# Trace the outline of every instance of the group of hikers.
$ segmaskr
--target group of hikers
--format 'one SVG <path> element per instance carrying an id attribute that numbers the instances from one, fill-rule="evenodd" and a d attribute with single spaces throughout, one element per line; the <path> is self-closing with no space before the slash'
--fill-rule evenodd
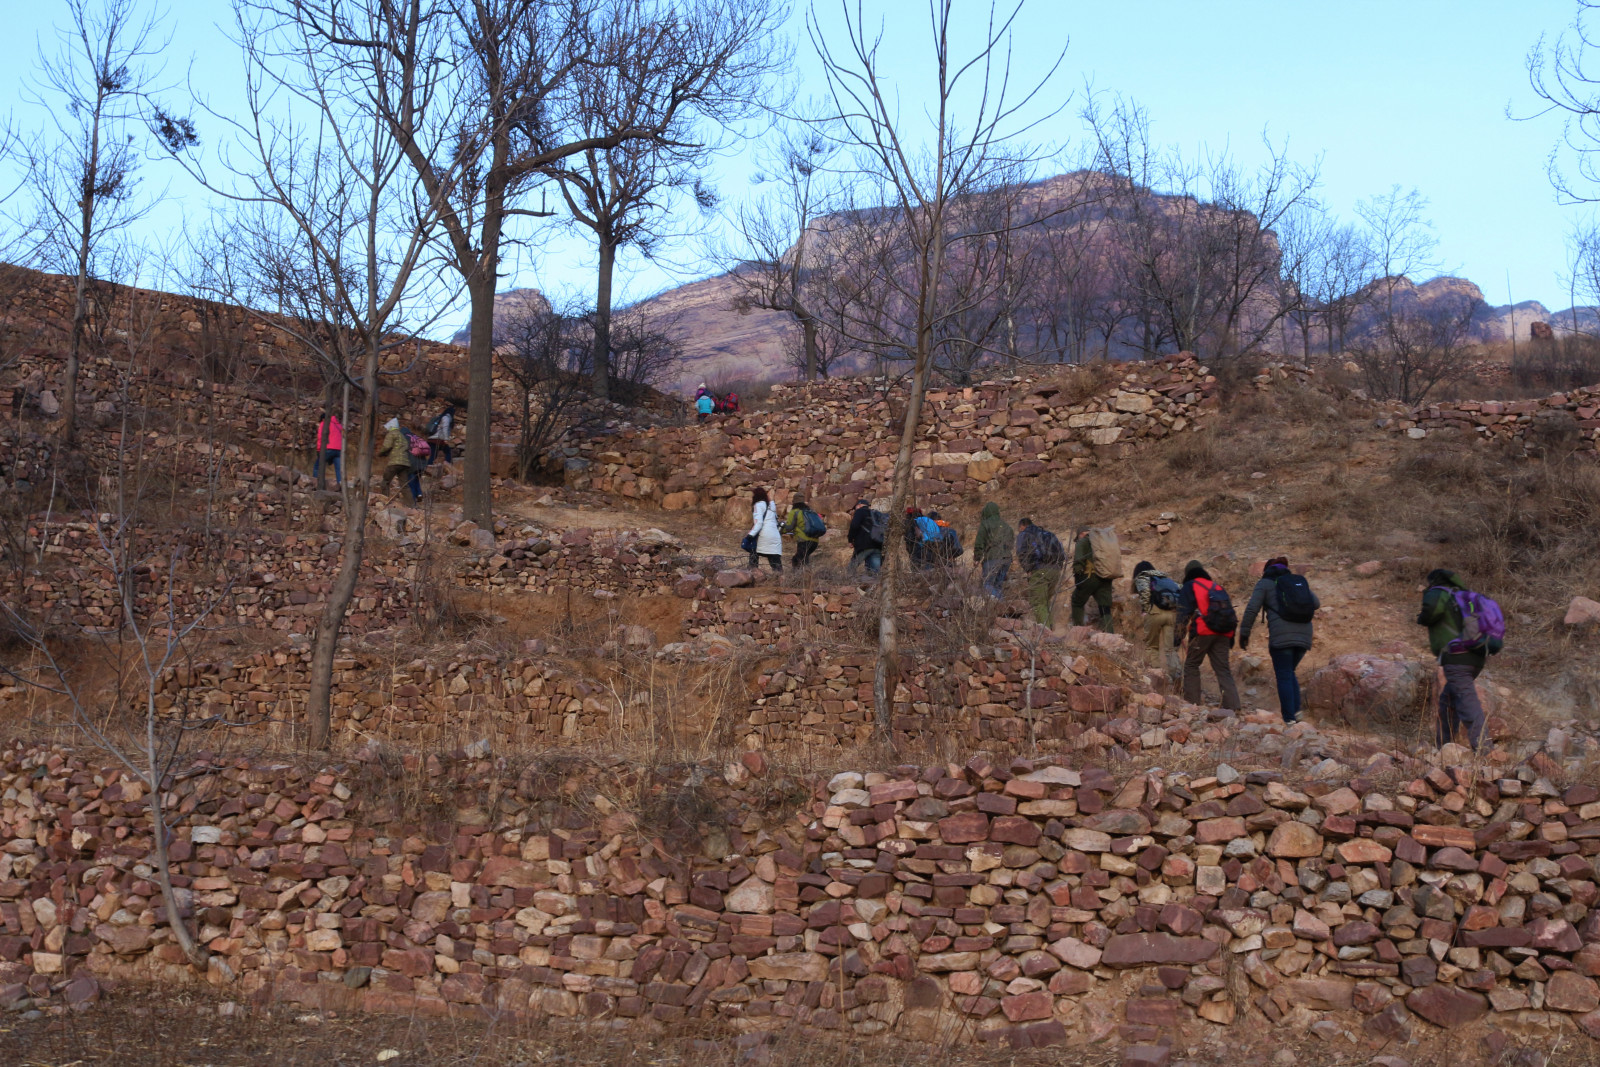
<path id="1" fill-rule="evenodd" d="M 705 382 L 701 382 L 694 396 L 694 403 L 698 422 L 705 423 L 713 414 L 736 414 L 741 410 L 738 394 L 731 391 L 725 394 L 718 394 L 708 388 Z"/>
<path id="2" fill-rule="evenodd" d="M 387 492 L 391 484 L 397 481 L 404 483 L 414 503 L 422 497 L 420 474 L 441 456 L 445 463 L 453 462 L 452 439 L 456 416 L 455 404 L 449 403 L 427 423 L 421 433 L 405 428 L 396 417 L 383 424 L 385 433 L 379 448 L 379 457 L 384 462 L 383 491 Z M 344 431 L 339 415 L 327 414 L 318 424 L 316 434 L 316 455 L 312 475 L 321 486 L 324 468 L 333 469 L 337 488 L 342 489 L 342 458 Z"/>
<path id="3" fill-rule="evenodd" d="M 1285 555 L 1266 560 L 1241 616 L 1232 597 L 1199 560 L 1189 560 L 1177 581 L 1145 560 L 1133 566 L 1129 590 L 1143 625 L 1144 647 L 1194 705 L 1202 702 L 1201 667 L 1209 662 L 1225 709 L 1240 710 L 1241 702 L 1229 659 L 1235 643 L 1245 650 L 1263 617 L 1281 716 L 1286 725 L 1300 721 L 1303 704 L 1297 669 L 1313 645 L 1315 615 L 1322 605 L 1305 576 L 1292 569 Z M 1462 737 L 1476 750 L 1484 739 L 1485 716 L 1474 682 L 1491 656 L 1504 647 L 1504 615 L 1493 600 L 1468 588 L 1453 571 L 1438 568 L 1429 573 L 1417 624 L 1427 628 L 1430 650 L 1442 669 L 1435 740 L 1441 745 Z M 1024 516 L 1014 529 L 1003 519 L 998 503 L 984 503 L 971 553 L 986 594 L 1000 600 L 1014 561 L 1024 574 L 1027 600 L 1036 623 L 1054 628 L 1054 599 L 1069 557 L 1058 536 Z M 1113 611 L 1116 580 L 1122 577 L 1121 549 L 1113 528 L 1096 526 L 1073 533 L 1071 622 L 1085 626 L 1089 603 L 1095 604 L 1095 624 L 1104 632 L 1115 632 Z M 744 544 L 753 568 L 764 558 L 774 571 L 782 569 L 782 536 L 793 535 L 796 544 L 793 566 L 805 566 L 828 528 L 819 515 L 798 497 L 782 520 L 766 489 L 754 490 L 752 524 Z M 908 560 L 919 571 L 955 564 L 964 553 L 958 530 L 938 513 L 909 507 L 904 516 L 903 534 Z M 846 538 L 852 550 L 848 571 L 878 574 L 890 528 L 889 515 L 862 498 L 853 509 Z"/>

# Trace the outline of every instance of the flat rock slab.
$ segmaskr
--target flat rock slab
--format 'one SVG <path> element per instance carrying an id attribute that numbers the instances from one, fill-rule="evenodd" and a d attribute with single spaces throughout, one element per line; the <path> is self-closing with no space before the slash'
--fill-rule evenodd
<path id="1" fill-rule="evenodd" d="M 1192 965 L 1203 962 L 1216 954 L 1218 950 L 1217 944 L 1200 937 L 1181 937 L 1159 932 L 1114 935 L 1108 940 L 1102 955 L 1102 965 L 1115 968 L 1124 968 L 1151 965 Z"/>

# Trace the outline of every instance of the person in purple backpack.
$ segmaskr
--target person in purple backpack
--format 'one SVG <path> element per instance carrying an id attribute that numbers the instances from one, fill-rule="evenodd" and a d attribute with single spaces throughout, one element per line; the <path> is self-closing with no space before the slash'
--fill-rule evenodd
<path id="1" fill-rule="evenodd" d="M 1417 624 L 1427 628 L 1431 650 L 1441 666 L 1444 680 L 1438 704 L 1437 741 L 1441 746 L 1455 739 L 1458 732 L 1464 730 L 1472 748 L 1477 751 L 1483 740 L 1485 716 L 1474 682 L 1485 666 L 1489 655 L 1498 651 L 1504 635 L 1503 620 L 1495 603 L 1469 590 L 1452 571 L 1440 568 L 1429 573 Z"/>

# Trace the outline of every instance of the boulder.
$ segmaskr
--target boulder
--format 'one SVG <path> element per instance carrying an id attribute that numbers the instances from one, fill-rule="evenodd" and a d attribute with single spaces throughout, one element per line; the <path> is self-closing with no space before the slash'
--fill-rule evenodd
<path id="1" fill-rule="evenodd" d="M 1563 621 L 1566 626 L 1581 626 L 1600 622 L 1600 602 L 1581 596 L 1575 596 L 1571 600 Z"/>
<path id="2" fill-rule="evenodd" d="M 1347 726 L 1364 730 L 1408 720 L 1416 701 L 1418 688 L 1428 675 L 1428 668 L 1418 663 L 1365 653 L 1350 653 L 1334 657 L 1329 664 L 1313 673 L 1305 689 L 1305 703 L 1308 708 L 1338 717 Z"/>

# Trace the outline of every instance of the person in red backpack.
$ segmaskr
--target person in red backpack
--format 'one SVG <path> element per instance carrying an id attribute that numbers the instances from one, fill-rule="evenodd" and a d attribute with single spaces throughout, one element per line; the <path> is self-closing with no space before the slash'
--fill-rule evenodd
<path id="1" fill-rule="evenodd" d="M 1230 668 L 1229 657 L 1237 624 L 1237 617 L 1227 593 L 1211 577 L 1199 561 L 1191 560 L 1185 567 L 1176 623 L 1179 640 L 1188 642 L 1183 671 L 1183 698 L 1191 704 L 1200 704 L 1202 696 L 1200 665 L 1209 658 L 1221 695 L 1223 708 L 1236 711 L 1241 708 L 1239 694 Z"/>

